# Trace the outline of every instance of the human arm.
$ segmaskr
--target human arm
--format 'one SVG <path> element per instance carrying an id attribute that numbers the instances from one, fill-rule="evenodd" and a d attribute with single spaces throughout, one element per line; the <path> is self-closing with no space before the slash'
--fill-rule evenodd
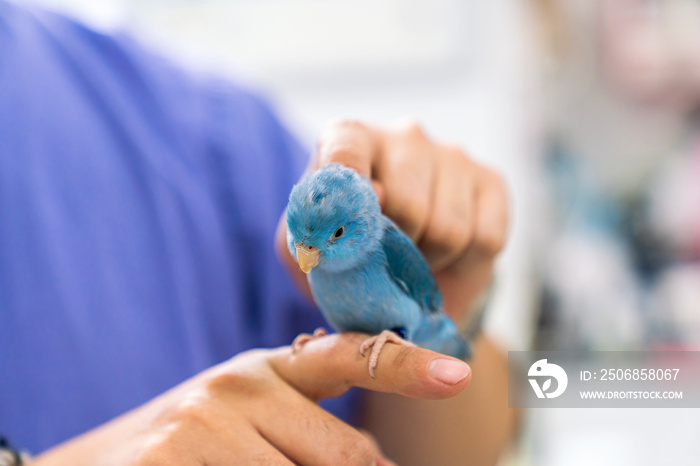
<path id="1" fill-rule="evenodd" d="M 371 380 L 366 371 L 366 361 L 355 351 L 364 335 L 347 333 L 315 340 L 305 345 L 304 351 L 294 354 L 289 347 L 267 350 L 256 350 L 243 353 L 194 377 L 144 405 L 98 428 L 55 448 L 36 458 L 35 466 L 70 465 L 187 465 L 262 464 L 345 464 L 350 465 L 389 464 L 370 439 L 317 406 L 318 399 L 338 396 L 354 386 L 399 393 L 405 396 L 433 399 L 450 397 L 462 391 L 469 383 L 470 375 L 453 385 L 440 382 L 432 364 L 436 359 L 460 362 L 423 349 L 391 346 L 383 356 L 380 368 L 385 376 L 380 381 Z"/>
<path id="2" fill-rule="evenodd" d="M 459 148 L 434 143 L 416 124 L 405 124 L 393 129 L 379 129 L 358 122 L 340 121 L 330 125 L 320 138 L 315 155 L 310 162 L 309 171 L 333 162 L 350 166 L 372 179 L 384 212 L 398 223 L 419 246 L 433 269 L 445 302 L 446 311 L 462 326 L 468 324 L 475 308 L 491 283 L 495 258 L 505 242 L 508 219 L 507 197 L 503 183 L 497 174 L 471 160 Z M 514 433 L 516 413 L 507 407 L 506 386 L 507 371 L 505 354 L 485 336 L 476 343 L 473 365 L 478 368 L 476 386 L 447 403 L 429 405 L 404 398 L 367 395 L 365 424 L 377 437 L 389 454 L 404 464 L 425 464 L 419 460 L 432 453 L 442 455 L 437 464 L 466 464 L 465 452 L 476 452 L 469 457 L 473 464 L 492 464 Z M 299 285 L 307 290 L 306 280 L 284 247 L 285 226 L 282 218 L 278 231 L 278 252 Z M 435 426 L 451 426 L 450 435 L 435 435 Z"/>

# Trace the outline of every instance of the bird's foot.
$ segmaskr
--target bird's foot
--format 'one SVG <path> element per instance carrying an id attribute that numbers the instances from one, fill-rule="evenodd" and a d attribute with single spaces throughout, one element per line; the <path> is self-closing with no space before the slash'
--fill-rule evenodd
<path id="1" fill-rule="evenodd" d="M 299 334 L 294 340 L 291 345 L 292 351 L 293 354 L 297 353 L 307 342 L 319 337 L 327 335 L 327 331 L 323 328 L 320 327 L 314 330 L 313 334 L 309 334 L 305 333 Z"/>
<path id="2" fill-rule="evenodd" d="M 388 330 L 384 330 L 380 334 L 364 340 L 359 349 L 361 356 L 365 358 L 367 351 L 371 346 L 372 350 L 369 356 L 369 373 L 372 379 L 375 379 L 374 370 L 378 363 L 378 357 L 384 345 L 388 342 L 394 343 L 409 347 L 416 347 L 415 344 L 400 337 L 392 331 Z"/>

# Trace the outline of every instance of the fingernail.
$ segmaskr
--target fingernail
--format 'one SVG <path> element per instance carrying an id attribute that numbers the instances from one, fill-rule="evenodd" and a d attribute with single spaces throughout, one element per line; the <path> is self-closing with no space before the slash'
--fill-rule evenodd
<path id="1" fill-rule="evenodd" d="M 449 359 L 435 359 L 430 363 L 429 370 L 430 373 L 433 378 L 443 383 L 450 385 L 454 385 L 466 378 L 471 368 L 465 363 L 461 361 Z"/>

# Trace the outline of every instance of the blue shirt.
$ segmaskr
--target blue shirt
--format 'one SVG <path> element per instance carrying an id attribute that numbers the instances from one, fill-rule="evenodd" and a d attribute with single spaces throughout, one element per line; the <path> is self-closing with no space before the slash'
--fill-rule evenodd
<path id="1" fill-rule="evenodd" d="M 307 155 L 261 99 L 226 82 L 188 74 L 124 36 L 102 34 L 59 15 L 0 1 L 0 434 L 35 453 L 98 425 L 146 401 L 192 375 L 243 350 L 290 343 L 295 334 L 323 325 L 320 315 L 297 292 L 274 255 L 273 234 L 291 188 L 307 161 Z M 347 418 L 349 401 L 340 399 L 332 410 Z"/>

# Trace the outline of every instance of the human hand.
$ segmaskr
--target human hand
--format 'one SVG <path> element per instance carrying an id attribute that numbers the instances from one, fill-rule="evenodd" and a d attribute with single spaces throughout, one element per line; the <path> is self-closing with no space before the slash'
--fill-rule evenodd
<path id="1" fill-rule="evenodd" d="M 423 349 L 388 345 L 379 363 L 380 371 L 376 379 L 370 379 L 365 362 L 356 349 L 366 336 L 355 332 L 316 338 L 294 354 L 288 346 L 272 350 L 256 350 L 243 353 L 194 377 L 139 408 L 36 458 L 35 466 L 46 466 L 70 464 L 76 466 L 126 465 L 133 466 L 174 465 L 179 466 L 245 464 L 288 465 L 381 465 L 393 464 L 382 456 L 376 444 L 364 434 L 334 417 L 315 404 L 320 399 L 338 396 L 354 386 L 426 399 L 442 399 L 456 395 L 468 386 L 472 372 L 464 362 Z"/>
<path id="2" fill-rule="evenodd" d="M 312 171 L 332 163 L 339 163 L 350 167 L 371 179 L 379 197 L 382 211 L 394 220 L 421 249 L 432 269 L 442 293 L 446 310 L 457 322 L 463 321 L 492 280 L 495 257 L 502 248 L 506 239 L 508 220 L 508 204 L 505 186 L 499 175 L 473 161 L 459 148 L 434 142 L 416 124 L 406 124 L 390 129 L 381 129 L 353 121 L 338 121 L 328 126 L 320 139 L 307 171 Z M 300 286 L 307 287 L 307 282 L 286 247 L 286 224 L 283 217 L 280 221 L 276 240 L 278 252 Z"/>

